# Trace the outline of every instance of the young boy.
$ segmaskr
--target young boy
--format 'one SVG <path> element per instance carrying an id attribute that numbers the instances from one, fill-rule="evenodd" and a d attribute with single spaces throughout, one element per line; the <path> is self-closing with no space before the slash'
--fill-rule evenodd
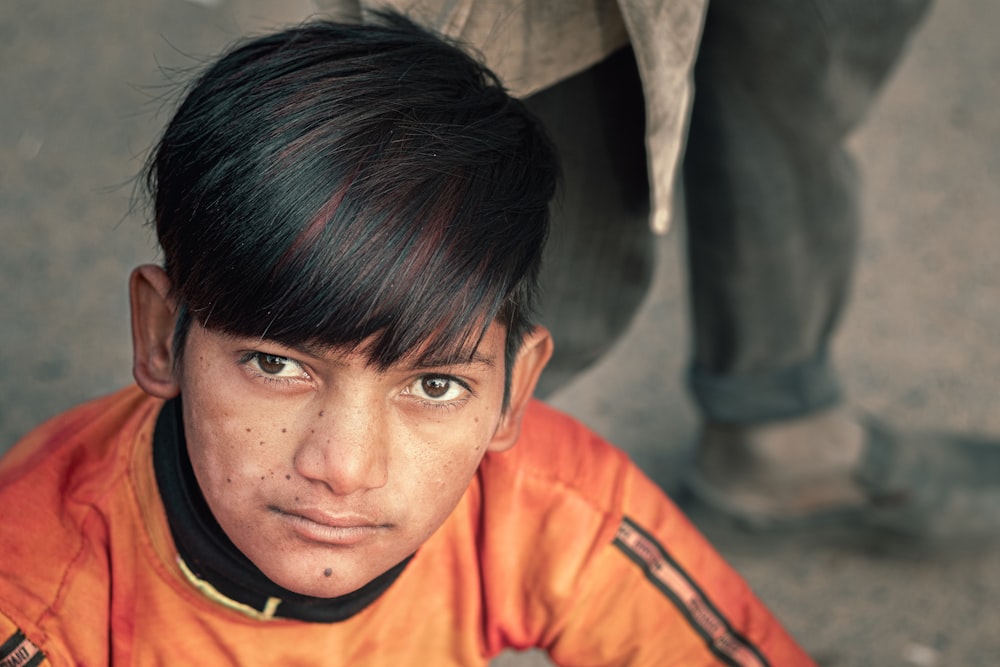
<path id="1" fill-rule="evenodd" d="M 552 350 L 550 336 L 529 319 L 558 165 L 539 124 L 475 60 L 399 17 L 386 15 L 377 27 L 315 23 L 244 43 L 222 57 L 193 84 L 151 157 L 146 174 L 165 265 L 137 267 L 130 280 L 136 384 L 55 418 L 14 447 L 0 464 L 0 664 L 481 665 L 505 648 L 543 647 L 561 665 L 807 665 L 811 662 L 737 576 L 625 456 L 572 420 L 530 400 L 533 387 Z"/>

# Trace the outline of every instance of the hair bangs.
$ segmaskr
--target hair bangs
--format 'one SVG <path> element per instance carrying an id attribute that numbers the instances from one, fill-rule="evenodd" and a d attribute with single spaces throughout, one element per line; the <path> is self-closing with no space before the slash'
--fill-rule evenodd
<path id="1" fill-rule="evenodd" d="M 388 179 L 383 161 L 368 156 L 368 164 L 343 177 L 344 183 L 312 211 L 293 210 L 273 213 L 280 218 L 298 218 L 295 235 L 288 234 L 289 224 L 275 225 L 249 246 L 213 252 L 215 267 L 198 272 L 198 293 L 214 295 L 210 304 L 189 304 L 194 315 L 207 326 L 235 335 L 270 339 L 291 346 L 304 344 L 364 349 L 373 364 L 385 369 L 405 357 L 422 366 L 470 358 L 487 328 L 495 319 L 524 270 L 509 266 L 511 257 L 492 239 L 496 235 L 489 220 L 467 220 L 477 209 L 470 200 L 469 178 L 456 170 L 443 168 L 428 172 L 399 167 L 397 179 Z M 275 201 L 266 191 L 270 186 L 286 192 L 292 185 L 279 179 L 262 187 L 262 201 Z M 295 201 L 318 201 L 314 193 L 304 192 Z M 379 171 L 379 179 L 368 177 L 371 169 Z M 303 167 L 298 155 L 298 175 Z"/>

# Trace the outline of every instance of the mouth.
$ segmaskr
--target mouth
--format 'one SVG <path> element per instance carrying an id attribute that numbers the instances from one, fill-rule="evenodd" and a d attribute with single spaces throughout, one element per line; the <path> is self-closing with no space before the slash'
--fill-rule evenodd
<path id="1" fill-rule="evenodd" d="M 362 516 L 349 514 L 332 514 L 310 509 L 287 511 L 274 506 L 268 507 L 292 530 L 303 539 L 333 546 L 351 546 L 372 538 L 389 527 Z"/>

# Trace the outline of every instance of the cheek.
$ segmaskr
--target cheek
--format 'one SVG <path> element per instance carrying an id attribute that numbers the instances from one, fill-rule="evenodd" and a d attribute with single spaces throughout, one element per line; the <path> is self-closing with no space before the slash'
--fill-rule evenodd
<path id="1" fill-rule="evenodd" d="M 489 417 L 491 413 L 485 410 L 478 418 L 470 419 L 460 428 L 452 427 L 428 440 L 419 464 L 423 471 L 422 478 L 431 492 L 453 498 L 461 495 L 475 474 L 495 430 L 495 425 Z"/>
<path id="2" fill-rule="evenodd" d="M 185 428 L 192 465 L 206 496 L 233 493 L 240 494 L 273 478 L 287 474 L 284 454 L 292 437 L 279 425 L 258 417 L 262 414 L 246 403 L 240 405 L 226 400 L 218 394 L 193 391 L 185 399 Z"/>

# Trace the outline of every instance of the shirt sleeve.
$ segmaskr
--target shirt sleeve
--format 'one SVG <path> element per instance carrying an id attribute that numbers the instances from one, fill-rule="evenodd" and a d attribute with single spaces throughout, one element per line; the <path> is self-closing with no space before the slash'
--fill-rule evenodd
<path id="1" fill-rule="evenodd" d="M 742 667 L 809 666 L 814 664 L 738 574 L 733 570 L 659 488 L 634 469 L 625 485 L 624 512 L 612 541 L 596 552 L 577 583 L 579 594 L 570 607 L 563 627 L 548 649 L 553 660 L 562 667 L 594 667 L 599 665 L 668 666 L 728 665 Z"/>

